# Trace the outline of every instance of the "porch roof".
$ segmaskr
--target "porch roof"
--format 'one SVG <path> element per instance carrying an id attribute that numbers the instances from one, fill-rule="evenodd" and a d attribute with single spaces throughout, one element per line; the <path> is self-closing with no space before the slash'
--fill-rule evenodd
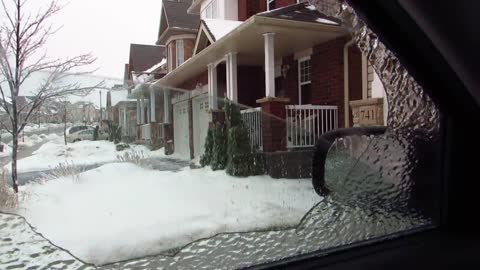
<path id="1" fill-rule="evenodd" d="M 176 87 L 187 80 L 193 78 L 206 70 L 208 64 L 222 62 L 227 53 L 234 52 L 238 53 L 238 64 L 260 66 L 264 65 L 264 41 L 263 34 L 271 32 L 275 33 L 275 57 L 278 58 L 290 55 L 297 52 L 348 34 L 348 30 L 339 25 L 321 20 L 313 21 L 297 20 L 289 18 L 281 18 L 277 16 L 265 16 L 268 14 L 256 14 L 229 33 L 186 61 L 181 65 L 153 84 L 155 88 Z"/>

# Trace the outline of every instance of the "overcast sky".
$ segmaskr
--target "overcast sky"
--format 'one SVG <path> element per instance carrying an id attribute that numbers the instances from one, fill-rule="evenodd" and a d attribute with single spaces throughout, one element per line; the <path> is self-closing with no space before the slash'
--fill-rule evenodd
<path id="1" fill-rule="evenodd" d="M 123 65 L 128 62 L 129 48 L 130 43 L 155 44 L 160 20 L 161 0 L 61 0 L 60 3 L 68 3 L 62 11 L 51 20 L 55 25 L 64 27 L 52 37 L 47 45 L 49 57 L 60 57 L 73 56 L 83 53 L 92 52 L 98 59 L 95 66 L 99 68 L 96 74 L 116 78 L 123 78 Z M 49 3 L 51 0 L 30 0 L 29 2 L 36 2 L 35 5 Z"/>

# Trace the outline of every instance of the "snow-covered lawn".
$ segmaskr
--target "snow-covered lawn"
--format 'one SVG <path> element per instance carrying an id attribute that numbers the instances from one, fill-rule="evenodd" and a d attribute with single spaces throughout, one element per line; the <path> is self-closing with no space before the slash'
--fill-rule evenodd
<path id="1" fill-rule="evenodd" d="M 41 184 L 29 184 L 21 188 L 30 194 L 21 206 L 20 214 L 24 215 L 44 236 L 85 261 L 100 264 L 155 254 L 183 246 L 195 240 L 224 232 L 262 230 L 296 225 L 312 206 L 322 199 L 316 195 L 309 180 L 300 180 L 274 179 L 264 176 L 244 178 L 236 178 L 229 176 L 223 171 L 212 171 L 208 168 L 196 169 L 185 168 L 179 172 L 157 171 L 142 168 L 131 163 L 111 163 L 83 173 L 74 181 L 72 177 L 64 177 Z"/>
<path id="2" fill-rule="evenodd" d="M 52 133 L 50 134 L 43 134 L 37 135 L 39 134 L 35 134 L 28 136 L 24 136 L 26 137 L 21 136 L 18 140 L 18 143 L 20 147 L 24 146 L 27 147 L 31 147 L 45 141 L 57 140 L 57 139 L 62 137 L 56 134 Z M 11 141 L 7 144 L 11 147 L 13 143 Z"/>
<path id="3" fill-rule="evenodd" d="M 51 169 L 66 162 L 79 166 L 82 165 L 88 165 L 111 162 L 117 160 L 117 155 L 122 155 L 127 151 L 135 151 L 144 153 L 145 156 L 162 156 L 164 151 L 150 151 L 147 147 L 139 145 L 131 145 L 131 147 L 123 151 L 116 151 L 115 146 L 112 142 L 106 141 L 82 141 L 74 143 L 64 144 L 63 137 L 51 134 L 54 138 L 44 144 L 30 156 L 22 159 L 18 160 L 18 172 L 24 172 L 39 171 Z M 9 168 L 11 164 L 7 164 L 8 168 Z"/>

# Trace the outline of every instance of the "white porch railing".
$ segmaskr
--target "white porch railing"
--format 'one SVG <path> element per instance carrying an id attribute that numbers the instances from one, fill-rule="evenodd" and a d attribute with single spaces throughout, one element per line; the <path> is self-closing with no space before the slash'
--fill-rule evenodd
<path id="1" fill-rule="evenodd" d="M 262 122 L 262 113 L 261 106 L 257 108 L 253 108 L 242 110 L 241 113 L 242 120 L 247 128 L 250 140 L 250 143 L 252 147 L 259 150 L 263 150 L 263 145 Z"/>
<path id="2" fill-rule="evenodd" d="M 145 124 L 140 126 L 141 134 L 141 139 L 146 141 L 151 140 L 151 124 Z"/>
<path id="3" fill-rule="evenodd" d="M 311 147 L 315 145 L 318 138 L 320 136 L 324 133 L 338 128 L 338 110 L 337 106 L 309 105 L 286 105 L 287 139 L 287 147 L 290 148 Z"/>

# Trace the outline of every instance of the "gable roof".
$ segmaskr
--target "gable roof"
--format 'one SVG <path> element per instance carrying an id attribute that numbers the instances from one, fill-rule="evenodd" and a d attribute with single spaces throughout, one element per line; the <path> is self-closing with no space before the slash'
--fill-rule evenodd
<path id="1" fill-rule="evenodd" d="M 162 44 L 161 38 L 164 34 L 170 30 L 183 31 L 192 32 L 196 32 L 199 24 L 200 19 L 200 15 L 189 14 L 187 11 L 189 7 L 192 3 L 192 0 L 162 0 L 162 8 L 161 19 L 157 44 Z"/>
<path id="2" fill-rule="evenodd" d="M 130 52 L 129 63 L 130 71 L 138 72 L 142 72 L 148 69 L 154 65 L 160 62 L 165 56 L 165 46 L 152 45 L 134 44 L 130 44 Z"/>
<path id="3" fill-rule="evenodd" d="M 338 19 L 326 16 L 325 14 L 321 13 L 317 10 L 315 6 L 304 3 L 300 3 L 298 4 L 292 5 L 264 12 L 257 14 L 258 16 L 290 20 L 300 21 L 305 22 L 326 24 L 333 25 L 340 25 L 340 21 Z"/>
<path id="4" fill-rule="evenodd" d="M 210 44 L 215 42 L 223 37 L 232 31 L 243 23 L 242 21 L 236 21 L 216 19 L 204 19 L 202 21 L 196 38 L 194 50 L 194 54 L 198 53 L 205 48 Z"/>

